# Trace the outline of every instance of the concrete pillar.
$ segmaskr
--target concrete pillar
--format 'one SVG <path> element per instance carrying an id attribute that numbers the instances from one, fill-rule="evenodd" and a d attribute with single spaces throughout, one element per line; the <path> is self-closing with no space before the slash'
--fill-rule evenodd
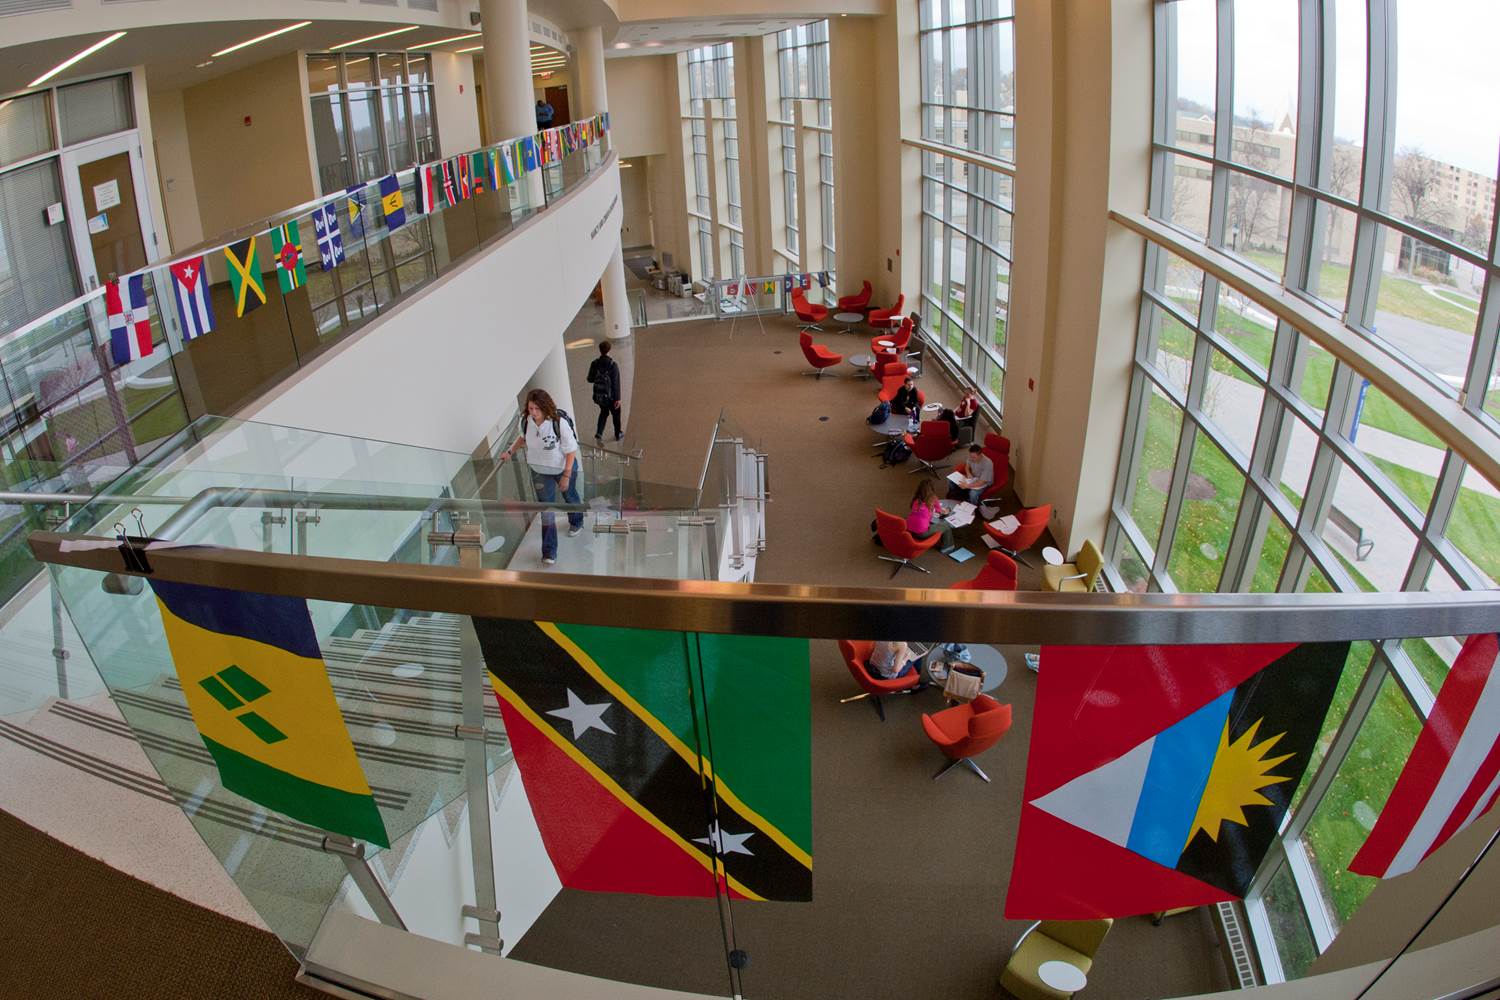
<path id="1" fill-rule="evenodd" d="M 569 31 L 575 42 L 575 63 L 579 97 L 577 118 L 586 118 L 608 110 L 602 31 L 599 26 L 589 26 Z M 629 336 L 631 332 L 630 312 L 624 275 L 623 254 L 619 234 L 616 230 L 614 249 L 601 277 L 604 312 L 604 326 L 607 338 L 619 338 Z M 622 216 L 617 214 L 612 217 L 617 222 Z"/>
<path id="2" fill-rule="evenodd" d="M 530 57 L 530 30 L 526 4 L 520 0 L 480 0 L 485 80 L 484 95 L 491 142 L 499 142 L 534 133 L 536 128 Z M 533 171 L 528 178 L 531 205 L 538 206 L 544 204 L 541 171 Z"/>
<path id="3" fill-rule="evenodd" d="M 573 404 L 571 392 L 571 381 L 567 363 L 566 350 L 560 333 L 558 339 L 526 385 L 521 394 L 523 412 L 525 394 L 534 388 L 543 389 L 551 396 L 556 406 L 570 412 L 577 424 L 578 416 Z"/>

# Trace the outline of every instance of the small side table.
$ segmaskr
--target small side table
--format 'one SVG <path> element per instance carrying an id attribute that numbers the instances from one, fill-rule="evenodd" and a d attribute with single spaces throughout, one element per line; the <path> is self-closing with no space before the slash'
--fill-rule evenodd
<path id="1" fill-rule="evenodd" d="M 847 332 L 851 332 L 855 326 L 864 322 L 865 318 L 864 314 L 856 312 L 837 312 L 832 316 L 835 321 L 844 325 Z"/>
<path id="2" fill-rule="evenodd" d="M 1044 561 L 1051 565 L 1062 565 L 1064 561 L 1063 555 L 1060 550 L 1052 546 L 1043 547 L 1042 554 Z"/>
<path id="3" fill-rule="evenodd" d="M 1083 989 L 1087 984 L 1087 978 L 1084 972 L 1068 962 L 1057 960 L 1049 960 L 1039 965 L 1037 974 L 1044 984 L 1060 992 L 1073 993 Z"/>

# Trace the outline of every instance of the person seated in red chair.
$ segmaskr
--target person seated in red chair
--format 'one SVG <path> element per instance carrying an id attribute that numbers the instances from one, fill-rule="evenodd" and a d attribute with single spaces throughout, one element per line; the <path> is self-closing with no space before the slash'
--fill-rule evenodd
<path id="1" fill-rule="evenodd" d="M 879 679 L 888 680 L 908 676 L 916 670 L 924 654 L 920 654 L 910 648 L 907 643 L 896 641 L 875 641 L 866 666 L 873 676 Z"/>
<path id="2" fill-rule="evenodd" d="M 905 524 L 913 537 L 920 541 L 940 533 L 942 537 L 938 546 L 941 551 L 946 553 L 954 548 L 953 529 L 947 522 L 941 519 L 941 510 L 937 493 L 932 480 L 924 478 L 918 485 L 913 498 L 910 513 Z"/>
<path id="3" fill-rule="evenodd" d="M 969 428 L 971 432 L 970 437 L 972 443 L 977 427 L 977 422 L 979 414 L 979 399 L 973 390 L 966 388 L 962 398 L 954 411 L 954 415 L 959 425 Z M 958 437 L 956 430 L 954 437 Z"/>
<path id="4" fill-rule="evenodd" d="M 908 376 L 891 400 L 891 412 L 903 415 L 919 408 L 921 404 L 914 380 Z"/>
<path id="5" fill-rule="evenodd" d="M 965 499 L 978 506 L 984 493 L 995 481 L 994 463 L 985 455 L 981 446 L 977 443 L 970 446 L 968 460 L 966 464 L 967 474 L 961 486 L 956 484 L 950 484 L 948 494 L 950 498 Z"/>

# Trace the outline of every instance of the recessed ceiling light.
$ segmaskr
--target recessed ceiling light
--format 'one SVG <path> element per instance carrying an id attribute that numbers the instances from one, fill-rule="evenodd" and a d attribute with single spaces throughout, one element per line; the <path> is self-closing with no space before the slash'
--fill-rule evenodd
<path id="1" fill-rule="evenodd" d="M 415 30 L 420 26 L 414 25 L 399 28 L 337 44 L 329 47 L 329 51 L 335 51 L 352 46 L 405 33 Z"/>
<path id="2" fill-rule="evenodd" d="M 631 43 L 627 42 L 615 42 L 612 47 L 615 49 L 627 49 L 631 47 Z"/>
<path id="3" fill-rule="evenodd" d="M 420 44 L 408 47 L 407 51 L 438 46 L 457 41 L 461 41 L 479 37 L 481 33 L 475 32 Z"/>
<path id="4" fill-rule="evenodd" d="M 30 83 L 27 87 L 35 87 L 117 40 L 125 35 L 126 31 L 118 31 L 91 45 L 58 65 Z"/>
<path id="5" fill-rule="evenodd" d="M 244 41 L 213 53 L 212 57 L 217 58 L 269 39 L 309 25 L 311 21 L 305 21 L 290 25 Z"/>
<path id="6" fill-rule="evenodd" d="M 660 47 L 664 44 L 660 41 L 648 41 L 644 43 L 644 47 Z"/>

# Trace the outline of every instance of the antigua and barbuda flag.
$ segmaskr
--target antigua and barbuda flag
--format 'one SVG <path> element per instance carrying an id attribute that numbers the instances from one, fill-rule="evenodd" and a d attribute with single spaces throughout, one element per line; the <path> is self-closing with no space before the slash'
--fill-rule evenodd
<path id="1" fill-rule="evenodd" d="M 107 282 L 105 289 L 106 313 L 110 338 L 112 359 L 117 366 L 152 354 L 154 350 L 148 308 L 142 275 L 137 274 Z"/>
<path id="2" fill-rule="evenodd" d="M 173 281 L 174 296 L 183 339 L 189 340 L 212 331 L 216 325 L 208 292 L 208 281 L 204 274 L 204 258 L 199 256 L 168 265 Z"/>
<path id="3" fill-rule="evenodd" d="M 1469 636 L 1449 672 L 1406 763 L 1368 839 L 1349 864 L 1350 872 L 1384 878 L 1407 872 L 1494 806 L 1500 794 L 1500 670 L 1495 669 L 1500 640 L 1491 633 Z"/>
<path id="4" fill-rule="evenodd" d="M 389 837 L 337 703 L 304 599 L 151 580 L 171 655 L 191 717 L 218 770 L 223 788 L 316 828 L 389 847 Z"/>
<path id="5" fill-rule="evenodd" d="M 1348 652 L 1348 642 L 1292 644 L 1053 647 L 1043 649 L 1018 839 L 1004 915 L 1014 919 L 1085 919 L 1131 915 L 1242 898 L 1270 846 L 1311 757 Z"/>
<path id="6" fill-rule="evenodd" d="M 809 649 L 807 640 L 668 632 L 474 617 L 474 622 L 521 778 L 544 847 L 562 885 L 583 890 L 703 898 L 724 892 L 741 900 L 808 901 L 812 890 L 810 691 Z"/>
<path id="7" fill-rule="evenodd" d="M 327 202 L 313 210 L 312 216 L 315 229 L 315 235 L 320 257 L 321 266 L 324 271 L 330 271 L 345 261 L 345 256 L 337 213 L 333 202 Z"/>

